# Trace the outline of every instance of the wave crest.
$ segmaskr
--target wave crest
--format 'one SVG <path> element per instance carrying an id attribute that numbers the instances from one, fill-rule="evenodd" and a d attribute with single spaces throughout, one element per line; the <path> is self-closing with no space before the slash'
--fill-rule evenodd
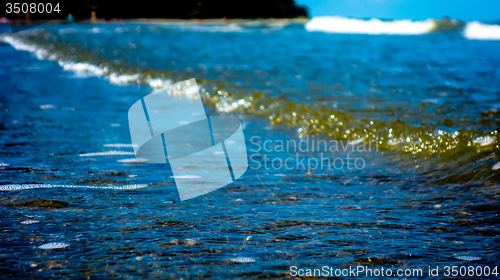
<path id="1" fill-rule="evenodd" d="M 478 22 L 468 22 L 462 35 L 468 39 L 477 40 L 500 40 L 500 25 L 491 25 L 485 24 Z"/>
<path id="2" fill-rule="evenodd" d="M 406 20 L 384 21 L 375 18 L 368 20 L 341 17 L 337 16 L 328 16 L 324 17 L 315 17 L 305 25 L 306 30 L 311 31 L 320 31 L 332 33 L 368 34 L 379 35 L 379 34 L 398 35 L 415 35 L 426 34 L 436 32 L 454 30 L 462 27 L 464 25 L 457 21 L 446 22 L 437 20 L 415 21 Z"/>

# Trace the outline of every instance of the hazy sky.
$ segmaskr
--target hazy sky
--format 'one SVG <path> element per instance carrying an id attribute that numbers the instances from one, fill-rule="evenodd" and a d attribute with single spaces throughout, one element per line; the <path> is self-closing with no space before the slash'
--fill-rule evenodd
<path id="1" fill-rule="evenodd" d="M 441 18 L 445 15 L 452 18 L 464 20 L 477 20 L 481 21 L 500 20 L 500 0 L 295 0 L 297 4 L 307 6 L 311 16 L 316 16 L 337 15 L 349 17 L 372 17 L 394 19 L 405 19 L 420 20 L 430 18 Z"/>

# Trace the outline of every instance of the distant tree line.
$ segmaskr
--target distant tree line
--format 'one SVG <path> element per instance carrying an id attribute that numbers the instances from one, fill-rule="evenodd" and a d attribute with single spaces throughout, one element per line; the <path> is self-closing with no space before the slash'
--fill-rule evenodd
<path id="1" fill-rule="evenodd" d="M 294 0 L 181 0 L 159 1 L 142 0 L 133 2 L 127 1 L 88 1 L 60 2 L 60 14 L 36 14 L 32 13 L 28 16 L 32 19 L 45 19 L 66 18 L 70 13 L 75 20 L 87 19 L 91 17 L 91 12 L 95 12 L 97 18 L 107 19 L 154 18 L 183 19 L 209 19 L 222 18 L 235 19 L 239 18 L 243 19 L 262 18 L 285 18 L 308 17 L 307 8 L 295 4 Z M 11 13 L 7 18 L 25 18 L 24 14 L 15 15 Z M 55 4 L 58 2 L 47 1 Z"/>

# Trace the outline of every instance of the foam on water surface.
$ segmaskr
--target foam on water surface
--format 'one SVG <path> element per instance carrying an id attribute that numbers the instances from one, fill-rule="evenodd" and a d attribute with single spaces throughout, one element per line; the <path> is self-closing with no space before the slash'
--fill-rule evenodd
<path id="1" fill-rule="evenodd" d="M 231 262 L 240 263 L 252 263 L 256 261 L 254 258 L 250 257 L 235 257 L 230 259 Z"/>
<path id="2" fill-rule="evenodd" d="M 96 189 L 127 190 L 133 190 L 146 188 L 150 185 L 146 184 L 142 184 L 120 185 L 110 185 L 112 186 L 106 185 L 101 186 L 93 185 L 70 185 L 48 184 L 11 184 L 7 185 L 0 185 L 0 191 L 13 191 L 35 189 L 63 188 L 89 189 Z"/>
<path id="3" fill-rule="evenodd" d="M 474 261 L 481 260 L 481 258 L 480 257 L 472 256 L 455 256 L 455 259 L 467 261 Z"/>
<path id="4" fill-rule="evenodd" d="M 105 144 L 102 146 L 107 147 L 123 148 L 128 147 L 135 147 L 138 145 L 128 144 L 116 143 L 118 144 Z"/>
<path id="5" fill-rule="evenodd" d="M 19 223 L 26 225 L 35 224 L 40 222 L 37 220 L 24 220 L 26 221 L 22 221 Z"/>
<path id="6" fill-rule="evenodd" d="M 49 243 L 43 244 L 37 247 L 37 248 L 46 250 L 57 249 L 63 249 L 70 246 L 68 243 L 60 242 L 51 242 L 53 243 Z"/>
<path id="7" fill-rule="evenodd" d="M 79 156 L 81 157 L 85 157 L 102 156 L 111 156 L 130 155 L 136 155 L 132 152 L 118 151 L 108 151 L 104 152 L 97 152 L 80 154 Z"/>
<path id="8" fill-rule="evenodd" d="M 327 16 L 323 17 L 315 17 L 305 25 L 307 31 L 321 31 L 331 33 L 369 34 L 376 35 L 384 34 L 391 35 L 420 35 L 438 31 L 442 29 L 446 26 L 443 22 L 431 19 L 424 21 L 396 20 L 394 21 L 384 21 L 375 18 L 367 20 L 351 18 L 347 18 L 336 16 Z M 449 27 L 452 29 L 455 25 L 457 29 L 460 25 L 458 22 L 449 23 Z"/>
<path id="9" fill-rule="evenodd" d="M 149 161 L 148 159 L 140 158 L 132 158 L 130 159 L 125 159 L 117 160 L 117 162 L 126 163 L 144 163 Z"/>
<path id="10" fill-rule="evenodd" d="M 478 22 L 468 22 L 463 32 L 463 36 L 468 39 L 475 40 L 500 40 L 500 25 L 490 25 Z"/>

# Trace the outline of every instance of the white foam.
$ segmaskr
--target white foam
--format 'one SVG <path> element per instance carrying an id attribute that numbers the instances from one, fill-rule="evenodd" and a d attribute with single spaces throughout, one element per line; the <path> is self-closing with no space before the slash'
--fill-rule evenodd
<path id="1" fill-rule="evenodd" d="M 109 76 L 110 83 L 120 85 L 124 85 L 132 83 L 137 83 L 137 79 L 138 80 L 140 75 L 139 74 L 129 75 L 125 74 L 121 75 L 114 73 Z"/>
<path id="2" fill-rule="evenodd" d="M 54 60 L 58 60 L 59 65 L 65 70 L 73 72 L 78 74 L 82 73 L 86 73 L 97 76 L 109 76 L 109 81 L 114 84 L 120 84 L 118 85 L 127 84 L 133 82 L 137 83 L 140 76 L 139 74 L 129 75 L 120 75 L 115 73 L 111 73 L 107 67 L 100 67 L 91 63 L 81 62 L 66 61 L 58 58 L 54 55 L 50 55 L 45 49 L 37 47 L 37 46 L 24 43 L 24 42 L 11 36 L 4 36 L 0 38 L 1 40 L 12 45 L 15 49 L 20 50 L 28 51 L 35 54 L 36 57 L 41 60 L 45 59 Z M 159 85 L 157 81 L 155 85 Z"/>
<path id="3" fill-rule="evenodd" d="M 127 147 L 136 147 L 139 145 L 130 144 L 126 144 L 118 143 L 116 144 L 105 144 L 102 146 L 107 147 L 114 147 L 118 148 Z"/>
<path id="4" fill-rule="evenodd" d="M 108 156 L 127 155 L 136 155 L 132 152 L 116 151 L 108 151 L 104 152 L 100 152 L 88 153 L 80 154 L 79 156 L 83 157 L 100 156 Z"/>
<path id="5" fill-rule="evenodd" d="M 3 36 L 2 38 L 1 36 L 1 41 L 5 42 L 9 44 L 17 50 L 21 50 L 28 51 L 33 53 L 40 49 L 32 45 L 26 44 L 20 40 L 18 39 L 16 39 L 10 36 Z"/>
<path id="6" fill-rule="evenodd" d="M 39 223 L 39 221 L 37 220 L 24 220 L 26 221 L 22 221 L 19 223 L 24 224 L 26 225 Z"/>
<path id="7" fill-rule="evenodd" d="M 230 103 L 229 103 L 223 98 L 221 98 L 219 103 L 216 104 L 216 109 L 218 112 L 222 112 L 227 113 L 232 112 L 241 108 L 248 108 L 252 105 L 250 102 L 246 101 L 243 99 Z"/>
<path id="8" fill-rule="evenodd" d="M 481 146 L 488 146 L 494 143 L 496 139 L 495 137 L 489 136 L 479 136 L 481 137 L 477 137 L 471 141 L 475 144 L 479 144 Z"/>
<path id="9" fill-rule="evenodd" d="M 140 158 L 132 158 L 130 159 L 125 159 L 119 160 L 116 162 L 127 163 L 142 163 L 150 161 L 148 159 Z"/>
<path id="10" fill-rule="evenodd" d="M 331 33 L 371 34 L 412 35 L 426 34 L 433 31 L 436 27 L 436 23 L 434 20 L 418 21 L 403 20 L 389 21 L 382 21 L 378 19 L 363 20 L 359 19 L 345 18 L 337 16 L 326 16 L 324 17 L 315 17 L 305 25 L 306 30 L 311 31 L 321 31 Z"/>
<path id="11" fill-rule="evenodd" d="M 107 68 L 101 68 L 95 65 L 88 63 L 77 63 L 73 62 L 59 61 L 59 65 L 63 67 L 63 69 L 67 71 L 71 71 L 77 73 L 88 73 L 92 74 L 96 76 L 102 76 L 106 74 L 107 70 Z"/>
<path id="12" fill-rule="evenodd" d="M 171 176 L 171 178 L 178 179 L 192 179 L 201 178 L 200 176 L 192 175 L 187 175 L 183 176 Z"/>
<path id="13" fill-rule="evenodd" d="M 474 21 L 475 22 L 468 22 L 464 30 L 463 35 L 465 38 L 473 40 L 500 40 L 500 25 L 489 25 Z"/>
<path id="14" fill-rule="evenodd" d="M 351 145 L 356 145 L 364 142 L 365 141 L 365 137 L 362 137 L 362 138 L 354 140 L 348 141 L 348 144 Z"/>
<path id="15" fill-rule="evenodd" d="M 492 170 L 496 170 L 500 169 L 500 162 L 495 163 L 492 167 Z"/>
<path id="16" fill-rule="evenodd" d="M 61 242 L 55 242 L 51 243 L 47 243 L 39 246 L 36 248 L 42 249 L 46 249 L 44 250 L 51 249 L 62 249 L 70 246 L 69 244 Z"/>
<path id="17" fill-rule="evenodd" d="M 86 31 L 89 33 L 93 33 L 95 34 L 102 33 L 110 33 L 110 31 L 102 28 L 95 27 Z"/>
<path id="18" fill-rule="evenodd" d="M 27 51 L 33 53 L 37 58 L 41 60 L 44 59 L 53 59 L 53 56 L 50 56 L 46 50 L 33 45 L 26 44 L 20 40 L 10 36 L 1 36 L 0 40 L 10 44 L 13 47 L 17 50 Z"/>
<path id="19" fill-rule="evenodd" d="M 50 104 L 45 104 L 47 105 L 40 105 L 40 108 L 44 110 L 49 109 L 55 108 L 55 106 Z"/>
<path id="20" fill-rule="evenodd" d="M 0 167 L 6 167 L 10 165 L 7 163 L 0 163 Z"/>
<path id="21" fill-rule="evenodd" d="M 171 84 L 172 84 L 172 80 L 168 79 L 164 80 L 165 79 L 161 79 L 157 78 L 159 79 L 148 79 L 145 81 L 149 84 L 151 88 L 156 89 L 160 89 Z"/>
<path id="22" fill-rule="evenodd" d="M 255 262 L 255 259 L 251 257 L 234 257 L 236 258 L 231 258 L 230 261 L 238 263 L 251 263 Z"/>
<path id="23" fill-rule="evenodd" d="M 141 76 L 139 73 L 133 74 L 120 74 L 111 72 L 108 67 L 102 67 L 86 62 L 74 62 L 65 60 L 55 54 L 51 54 L 45 49 L 32 44 L 26 44 L 21 40 L 9 35 L 4 36 L 0 36 L 0 40 L 10 44 L 13 47 L 18 50 L 28 51 L 34 54 L 39 60 L 56 60 L 63 69 L 78 74 L 77 77 L 81 77 L 86 78 L 92 76 L 106 76 L 111 84 L 124 85 L 134 83 L 141 83 Z M 160 89 L 173 83 L 171 79 L 152 79 L 150 78 L 145 81 L 152 89 Z M 192 97 L 194 94 L 196 89 L 196 97 L 198 88 L 191 88 L 194 92 L 186 91 L 186 97 Z M 96 28 L 95 29 L 91 29 L 93 33 L 97 32 L 98 33 L 103 30 Z"/>
<path id="24" fill-rule="evenodd" d="M 11 184 L 9 185 L 0 185 L 0 191 L 15 191 L 22 190 L 37 189 L 60 188 L 72 188 L 95 189 L 104 189 L 125 190 L 132 190 L 145 188 L 150 185 L 144 184 L 120 185 L 103 186 L 87 185 L 73 185 L 39 184 Z"/>
<path id="25" fill-rule="evenodd" d="M 480 257 L 470 256 L 455 256 L 455 259 L 467 261 L 472 261 L 481 260 L 481 258 Z"/>
<path id="26" fill-rule="evenodd" d="M 38 47 L 34 45 L 27 44 L 22 41 L 11 36 L 4 36 L 0 38 L 4 42 L 8 43 L 17 50 L 29 51 L 34 54 L 38 59 L 43 60 L 57 60 L 59 64 L 63 69 L 67 71 L 71 71 L 77 73 L 89 73 L 97 76 L 101 76 L 105 75 L 108 71 L 107 67 L 101 68 L 95 65 L 88 63 L 76 62 L 60 60 L 59 61 L 56 55 L 50 55 L 49 52 L 42 48 Z"/>

